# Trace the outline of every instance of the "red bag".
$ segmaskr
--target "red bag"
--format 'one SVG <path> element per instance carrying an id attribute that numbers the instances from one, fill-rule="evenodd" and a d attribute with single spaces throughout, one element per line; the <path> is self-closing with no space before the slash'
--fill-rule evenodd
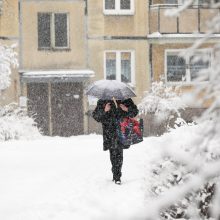
<path id="1" fill-rule="evenodd" d="M 124 145 L 132 145 L 143 141 L 143 119 L 137 120 L 133 118 L 127 117 L 119 121 L 118 122 L 117 134 L 120 142 Z"/>

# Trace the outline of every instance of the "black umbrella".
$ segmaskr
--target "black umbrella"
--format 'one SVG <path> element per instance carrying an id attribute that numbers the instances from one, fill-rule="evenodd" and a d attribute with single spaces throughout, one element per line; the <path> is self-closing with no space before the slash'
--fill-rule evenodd
<path id="1" fill-rule="evenodd" d="M 136 97 L 136 95 L 132 89 L 126 84 L 122 82 L 120 82 L 116 80 L 100 80 L 93 83 L 93 84 L 89 86 L 86 92 L 86 95 L 88 95 L 104 100 L 109 100 L 113 99 L 122 100 L 133 97 Z"/>

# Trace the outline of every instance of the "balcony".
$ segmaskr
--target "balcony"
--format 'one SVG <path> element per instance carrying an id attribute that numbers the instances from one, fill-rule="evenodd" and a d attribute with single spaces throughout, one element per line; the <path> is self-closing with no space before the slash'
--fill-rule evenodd
<path id="1" fill-rule="evenodd" d="M 220 8 L 211 8 L 204 4 L 205 0 L 197 0 L 197 4 L 195 4 L 186 9 L 187 10 L 182 11 L 178 17 L 174 17 L 166 16 L 165 12 L 170 9 L 174 9 L 180 7 L 183 0 L 152 0 L 149 5 L 149 30 L 150 34 L 157 32 L 161 34 L 179 34 L 204 33 L 208 30 L 207 23 L 209 21 L 215 16 L 220 13 Z M 220 33 L 220 30 L 217 30 L 216 33 Z"/>

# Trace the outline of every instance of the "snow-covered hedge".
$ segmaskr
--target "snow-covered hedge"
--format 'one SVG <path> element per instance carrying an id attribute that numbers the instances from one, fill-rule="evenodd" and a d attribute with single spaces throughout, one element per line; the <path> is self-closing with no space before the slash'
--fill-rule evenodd
<path id="1" fill-rule="evenodd" d="M 219 180 L 220 173 L 219 169 L 220 163 L 220 150 L 219 145 L 220 141 L 220 137 L 217 133 L 213 133 L 211 140 L 208 135 L 213 127 L 213 124 L 217 124 L 212 120 L 208 120 L 208 121 L 194 125 L 184 125 L 173 130 L 162 137 L 163 144 L 159 150 L 157 162 L 152 164 L 152 177 L 147 181 L 151 182 L 151 194 L 152 198 L 151 202 L 148 206 L 149 210 L 148 215 L 149 219 L 166 219 L 170 220 L 179 219 L 188 219 L 192 220 L 197 219 L 210 220 L 219 218 L 213 218 L 214 216 L 218 216 L 220 203 Z M 220 126 L 218 123 L 218 127 L 220 130 Z"/>
<path id="2" fill-rule="evenodd" d="M 184 122 L 181 115 L 181 111 L 185 109 L 186 106 L 180 94 L 175 87 L 166 85 L 163 80 L 153 82 L 149 91 L 146 91 L 143 98 L 138 106 L 139 111 L 142 116 L 147 116 L 148 120 L 148 124 L 150 124 L 150 129 L 151 129 L 150 133 L 154 135 L 160 135 L 168 131 L 170 127 L 174 127 L 176 123 L 178 125 Z"/>
<path id="3" fill-rule="evenodd" d="M 165 120 L 172 114 L 177 114 L 179 117 L 179 110 L 183 109 L 186 107 L 177 91 L 176 91 L 174 87 L 170 86 L 168 86 L 162 81 L 156 81 L 152 83 L 150 91 L 146 91 L 144 97 L 141 102 L 138 106 L 140 111 L 142 114 L 153 113 L 163 120 Z"/>
<path id="4" fill-rule="evenodd" d="M 162 208 L 160 212 L 161 219 L 166 219 L 170 220 L 179 219 L 193 219 L 192 215 L 196 216 L 198 220 L 199 219 L 208 220 L 211 216 L 211 208 L 213 204 L 213 201 L 217 179 L 215 180 L 208 181 L 197 188 L 199 189 L 191 190 L 184 195 L 183 195 L 172 204 Z M 160 196 L 172 189 L 173 187 L 180 188 L 184 188 L 184 184 L 188 185 L 188 183 L 195 173 L 196 172 L 191 172 L 182 164 L 170 158 L 167 158 L 155 165 L 153 170 L 154 182 L 151 189 L 154 196 Z M 176 195 L 174 194 L 170 197 L 175 197 Z M 169 201 L 169 195 L 166 200 Z"/>
<path id="5" fill-rule="evenodd" d="M 0 109 L 0 141 L 5 141 L 13 139 L 33 139 L 41 136 L 41 135 L 33 119 L 28 116 L 26 110 L 18 106 L 18 105 L 14 103 L 9 105 L 8 105 Z"/>

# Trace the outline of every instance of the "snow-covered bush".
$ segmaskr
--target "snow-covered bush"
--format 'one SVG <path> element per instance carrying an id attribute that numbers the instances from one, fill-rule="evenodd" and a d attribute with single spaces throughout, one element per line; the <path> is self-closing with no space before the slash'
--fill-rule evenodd
<path id="1" fill-rule="evenodd" d="M 0 91 L 6 89 L 10 84 L 11 67 L 17 67 L 18 65 L 17 54 L 15 51 L 15 49 L 16 45 L 9 46 L 3 45 L 0 44 Z"/>
<path id="2" fill-rule="evenodd" d="M 27 110 L 16 105 L 18 104 L 13 103 L 13 104 L 8 105 L 0 109 L 0 141 L 5 141 L 13 139 L 33 139 L 41 136 L 41 135 L 33 119 L 28 116 L 26 111 Z"/>
<path id="3" fill-rule="evenodd" d="M 26 110 L 19 107 L 15 104 L 11 104 L 0 108 L 0 141 L 4 141 L 14 139 L 32 139 L 41 135 L 33 119 L 28 116 Z M 18 67 L 17 53 L 15 51 L 16 45 L 8 46 L 0 44 L 0 92 L 10 86 L 10 82 L 11 68 L 14 67 Z"/>
<path id="4" fill-rule="evenodd" d="M 185 125 L 176 129 L 162 137 L 163 143 L 159 150 L 160 154 L 156 160 L 157 162 L 152 165 L 152 176 L 148 180 L 151 184 L 151 193 L 152 198 L 151 203 L 147 206 L 149 210 L 147 214 L 148 219 L 167 219 L 171 220 L 178 219 L 193 219 L 198 220 L 200 219 L 207 220 L 215 215 L 212 213 L 213 207 L 216 207 L 215 212 L 219 212 L 219 192 L 218 192 L 220 169 L 219 171 L 220 163 L 220 150 L 219 146 L 220 140 L 219 136 L 209 140 L 203 135 L 207 133 L 203 131 L 210 128 L 214 125 L 212 120 L 195 125 Z M 201 140 L 210 142 L 207 148 L 203 149 L 202 148 L 208 145 L 201 145 Z M 219 219 L 218 213 L 216 216 L 215 220 Z"/>
<path id="5" fill-rule="evenodd" d="M 189 190 L 184 194 L 181 195 L 179 199 L 176 198 L 171 205 L 161 206 L 161 209 L 158 210 L 162 219 L 167 219 L 171 220 L 178 219 L 193 219 L 192 216 L 193 215 L 197 217 L 196 219 L 209 219 L 211 216 L 211 208 L 213 204 L 212 201 L 214 197 L 216 181 L 210 180 L 205 183 L 201 184 L 201 186 L 196 189 Z M 179 187 L 179 189 L 184 188 L 184 184 L 188 184 L 191 178 L 192 180 L 194 173 L 196 176 L 196 171 L 188 170 L 185 164 L 179 163 L 179 162 L 168 157 L 164 159 L 154 166 L 153 172 L 153 177 L 154 183 L 152 186 L 152 196 L 161 196 L 168 191 L 173 189 Z M 169 197 L 167 194 L 167 203 L 169 203 Z M 175 194 L 171 196 L 175 196 Z"/>
<path id="6" fill-rule="evenodd" d="M 171 120 L 174 120 L 181 117 L 180 110 L 184 110 L 185 106 L 186 107 L 182 100 L 180 95 L 176 89 L 174 87 L 166 85 L 163 81 L 156 81 L 152 83 L 150 91 L 146 91 L 144 97 L 141 102 L 138 106 L 140 114 L 150 114 L 154 115 L 155 121 L 157 124 L 165 122 L 168 127 L 170 126 Z"/>

